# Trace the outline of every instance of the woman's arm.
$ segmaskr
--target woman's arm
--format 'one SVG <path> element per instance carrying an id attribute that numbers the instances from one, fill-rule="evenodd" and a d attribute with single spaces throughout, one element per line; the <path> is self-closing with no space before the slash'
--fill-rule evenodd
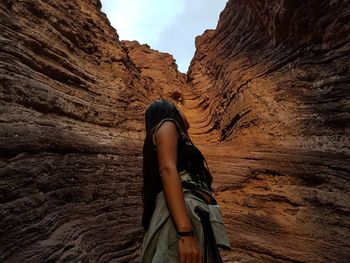
<path id="1" fill-rule="evenodd" d="M 178 173 L 176 165 L 177 161 L 177 151 L 178 139 L 180 136 L 173 121 L 165 121 L 156 132 L 155 139 L 159 164 L 159 170 L 162 182 L 165 197 L 171 216 L 172 214 L 177 231 L 188 231 L 192 229 L 192 225 L 187 213 L 179 174 Z"/>
<path id="2" fill-rule="evenodd" d="M 177 161 L 177 149 L 179 134 L 173 121 L 165 121 L 156 132 L 155 139 L 159 164 L 159 170 L 162 182 L 165 198 L 171 215 L 172 215 L 175 225 L 177 231 L 188 231 L 193 229 L 187 211 L 185 204 L 185 201 L 179 174 L 178 174 L 176 165 Z M 185 236 L 178 240 L 179 256 L 179 262 L 182 263 L 188 262 L 201 263 L 203 258 L 201 250 L 194 236 Z"/>

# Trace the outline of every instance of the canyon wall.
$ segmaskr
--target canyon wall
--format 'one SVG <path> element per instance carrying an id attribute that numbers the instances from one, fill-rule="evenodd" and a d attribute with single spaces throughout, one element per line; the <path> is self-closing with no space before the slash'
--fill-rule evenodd
<path id="1" fill-rule="evenodd" d="M 348 29 L 349 8 L 345 1 L 298 1 L 229 1 L 221 16 L 216 30 L 208 30 L 196 39 L 197 50 L 188 73 L 189 78 L 195 89 L 202 94 L 202 108 L 210 112 L 211 122 L 206 129 L 221 130 L 217 137 L 221 141 L 238 139 L 241 144 L 242 141 L 304 147 L 308 149 L 330 149 L 341 152 L 348 149 L 344 136 L 336 136 L 344 134 L 349 124 L 348 103 L 348 75 L 349 27 Z"/>
<path id="2" fill-rule="evenodd" d="M 196 38 L 196 52 L 188 72 L 189 82 L 193 85 L 192 94 L 186 102 L 199 113 L 193 120 L 201 124 L 194 138 L 203 144 L 202 148 L 215 174 L 216 187 L 227 221 L 234 250 L 224 255 L 227 262 L 346 262 L 350 257 L 349 227 L 350 217 L 349 193 L 350 151 L 349 127 L 350 123 L 349 63 L 350 59 L 349 22 L 350 10 L 348 1 L 250 1 L 230 0 L 221 14 L 216 30 L 208 30 Z"/>
<path id="3" fill-rule="evenodd" d="M 215 30 L 208 30 L 196 39 L 197 50 L 187 76 L 179 72 L 172 56 L 135 41 L 121 41 L 102 10 L 100 0 L 84 0 L 61 1 L 5 0 L 0 3 L 0 237 L 0 262 L 138 262 L 143 232 L 141 226 L 142 147 L 144 135 L 144 111 L 151 101 L 160 97 L 168 98 L 184 111 L 190 122 L 190 136 L 206 157 L 214 179 L 214 190 L 223 212 L 233 250 L 221 252 L 225 262 L 343 262 L 350 257 L 349 230 L 349 76 L 349 8 L 346 1 L 228 1 Z"/>
<path id="4" fill-rule="evenodd" d="M 96 0 L 54 1 L 13 1 L 8 0 L 0 2 L 0 103 L 1 107 L 0 118 L 0 262 L 137 262 L 142 233 L 141 224 L 141 197 L 142 145 L 144 134 L 144 110 L 149 103 L 167 90 L 177 100 L 182 99 L 175 86 L 186 85 L 185 75 L 176 74 L 176 66 L 170 54 L 158 54 L 162 63 L 168 82 L 175 81 L 173 87 L 158 81 L 155 74 L 135 64 L 129 55 L 128 46 L 122 43 L 101 9 L 101 2 Z"/>

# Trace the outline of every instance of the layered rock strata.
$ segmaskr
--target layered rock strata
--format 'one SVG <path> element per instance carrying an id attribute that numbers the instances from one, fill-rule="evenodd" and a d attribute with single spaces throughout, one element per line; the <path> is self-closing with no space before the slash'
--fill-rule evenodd
<path id="1" fill-rule="evenodd" d="M 141 220 L 142 204 L 141 200 L 142 142 L 144 135 L 144 110 L 153 99 L 162 95 L 167 87 L 166 83 L 160 84 L 142 72 L 143 68 L 136 65 L 130 57 L 127 45 L 120 42 L 118 35 L 102 12 L 100 1 L 29 1 L 8 1 L 0 2 L 0 103 L 1 107 L 0 120 L 0 262 L 137 262 L 142 235 Z M 169 73 L 164 73 L 169 82 L 176 69 L 169 59 Z M 174 76 L 175 81 L 186 83 L 185 78 Z"/>
<path id="2" fill-rule="evenodd" d="M 202 124 L 193 137 L 201 146 L 216 177 L 216 187 L 224 212 L 234 250 L 225 254 L 225 262 L 346 262 L 350 255 L 349 230 L 350 215 L 349 196 L 350 151 L 349 128 L 350 121 L 349 64 L 350 59 L 349 6 L 346 1 L 233 1 L 228 1 L 215 30 L 208 30 L 196 39 L 197 49 L 188 73 L 189 80 L 193 87 L 191 99 L 191 104 L 199 114 L 193 118 Z"/>
<path id="3" fill-rule="evenodd" d="M 169 98 L 171 100 L 175 100 L 175 103 L 181 108 L 184 103 L 184 99 L 183 94 L 184 90 L 188 90 L 187 78 L 186 74 L 179 72 L 174 58 L 170 54 L 151 49 L 149 45 L 145 44 L 141 45 L 136 41 L 127 41 L 125 40 L 121 42 L 126 46 L 130 57 L 140 70 L 143 77 L 147 82 L 150 87 L 152 87 L 152 90 L 156 91 L 159 97 Z"/>

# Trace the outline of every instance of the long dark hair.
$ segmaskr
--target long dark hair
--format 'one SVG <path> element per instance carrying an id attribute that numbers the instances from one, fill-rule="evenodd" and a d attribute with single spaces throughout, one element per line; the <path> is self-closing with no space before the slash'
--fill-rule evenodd
<path id="1" fill-rule="evenodd" d="M 145 118 L 146 134 L 143 147 L 143 183 L 142 194 L 143 206 L 142 225 L 145 231 L 147 231 L 153 213 L 155 208 L 155 199 L 158 193 L 162 190 L 161 186 L 162 182 L 158 171 L 159 167 L 158 158 L 152 140 L 152 136 L 156 127 L 160 121 L 166 118 L 171 118 L 177 121 L 181 132 L 184 133 L 191 142 L 193 144 L 189 137 L 182 118 L 175 104 L 170 101 L 163 99 L 157 99 L 145 110 Z M 209 187 L 212 191 L 211 187 L 213 179 L 209 171 L 208 165 L 205 158 L 204 158 L 206 166 L 204 170 L 205 177 Z"/>

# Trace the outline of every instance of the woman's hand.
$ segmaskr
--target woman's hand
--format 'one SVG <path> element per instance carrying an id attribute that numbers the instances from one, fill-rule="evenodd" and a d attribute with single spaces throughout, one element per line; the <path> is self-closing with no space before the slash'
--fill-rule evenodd
<path id="1" fill-rule="evenodd" d="M 202 252 L 195 237 L 196 236 L 184 236 L 178 239 L 179 255 L 179 262 L 182 263 L 202 263 Z"/>

